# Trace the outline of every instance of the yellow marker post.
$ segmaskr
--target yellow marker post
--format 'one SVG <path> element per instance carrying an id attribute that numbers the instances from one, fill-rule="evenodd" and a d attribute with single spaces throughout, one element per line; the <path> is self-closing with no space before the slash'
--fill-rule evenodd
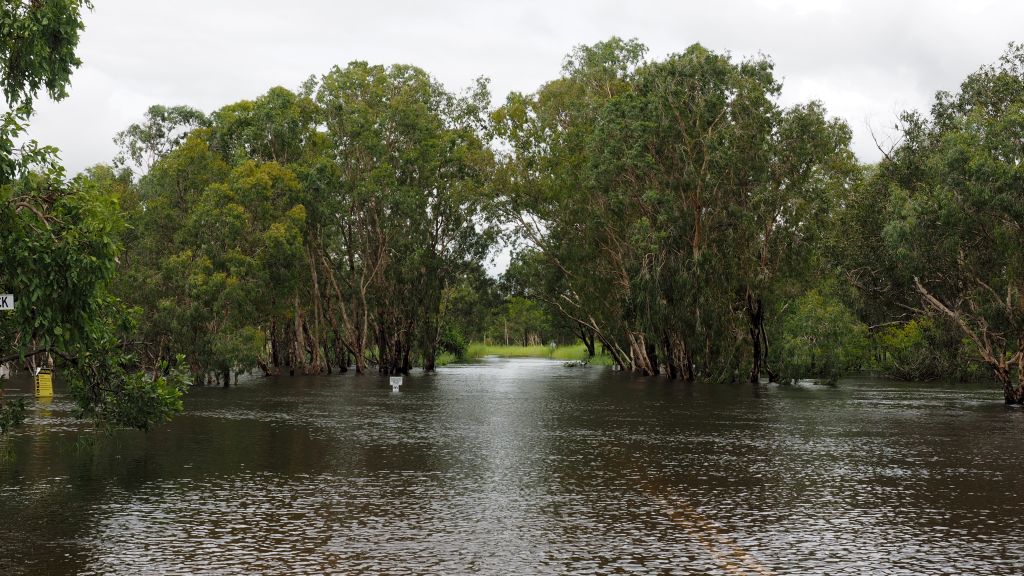
<path id="1" fill-rule="evenodd" d="M 52 374 L 52 370 L 47 368 L 41 368 L 37 370 L 35 377 L 35 396 L 38 398 L 53 398 Z"/>

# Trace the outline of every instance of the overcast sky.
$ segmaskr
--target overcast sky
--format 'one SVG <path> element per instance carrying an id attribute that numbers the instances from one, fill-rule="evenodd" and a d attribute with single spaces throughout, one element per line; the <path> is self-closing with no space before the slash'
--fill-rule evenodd
<path id="1" fill-rule="evenodd" d="M 658 58 L 696 43 L 740 57 L 760 53 L 770 56 L 783 83 L 783 103 L 821 99 L 832 114 L 846 119 L 854 131 L 854 150 L 863 162 L 879 158 L 868 127 L 884 135 L 901 109 L 927 109 L 936 89 L 955 89 L 968 72 L 995 61 L 1010 40 L 1024 40 L 1024 4 L 1010 1 L 740 0 L 718 1 L 513 1 L 469 0 L 421 1 L 381 0 L 360 2 L 297 0 L 288 2 L 256 0 L 95 0 L 78 52 L 85 64 L 74 74 L 70 98 L 58 103 L 40 103 L 30 134 L 42 143 L 59 146 L 70 173 L 114 157 L 113 134 L 139 118 L 150 104 L 186 104 L 208 111 L 232 102 L 256 97 L 277 84 L 293 89 L 305 78 L 356 59 L 377 63 L 411 63 L 426 69 L 452 89 L 467 87 L 476 76 L 490 77 L 494 102 L 501 102 L 510 90 L 530 92 L 558 75 L 564 55 L 576 45 L 593 43 L 614 35 L 638 38 L 650 48 L 650 57 Z"/>

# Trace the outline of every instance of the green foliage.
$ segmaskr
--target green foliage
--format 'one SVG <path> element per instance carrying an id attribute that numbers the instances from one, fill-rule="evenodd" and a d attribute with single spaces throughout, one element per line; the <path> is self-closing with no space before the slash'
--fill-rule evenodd
<path id="1" fill-rule="evenodd" d="M 81 8 L 92 8 L 87 0 L 49 0 L 42 2 L 4 2 L 0 8 L 0 80 L 11 112 L 6 113 L 0 126 L 0 222 L 4 222 L 4 233 L 0 235 L 0 287 L 16 294 L 17 309 L 0 316 L 0 357 L 33 361 L 43 351 L 63 359 L 80 412 L 112 425 L 125 425 L 143 429 L 182 410 L 181 393 L 184 385 L 172 368 L 161 366 L 168 373 L 150 378 L 140 370 L 124 339 L 133 328 L 129 311 L 109 291 L 125 228 L 119 203 L 126 186 L 110 170 L 96 169 L 67 182 L 54 150 L 30 141 L 16 150 L 12 141 L 22 133 L 24 122 L 31 116 L 34 95 L 43 88 L 56 101 L 66 96 L 72 70 L 81 64 L 74 52 L 82 29 Z M 0 405 L 0 433 L 21 421 L 24 411 L 19 402 Z"/>
<path id="2" fill-rule="evenodd" d="M 269 374 L 283 370 L 316 373 L 337 365 L 344 370 L 352 358 L 361 372 L 369 359 L 385 372 L 405 372 L 418 357 L 429 369 L 440 352 L 462 353 L 464 331 L 480 330 L 458 313 L 483 306 L 475 293 L 488 290 L 480 263 L 493 242 L 494 228 L 482 217 L 492 157 L 484 139 L 484 114 L 489 96 L 483 81 L 463 97 L 452 94 L 424 71 L 410 66 L 376 66 L 355 62 L 307 82 L 298 94 L 277 86 L 256 99 L 228 105 L 208 116 L 187 108 L 152 107 L 143 121 L 118 135 L 126 159 L 150 169 L 138 181 L 138 205 L 128 216 L 136 240 L 129 248 L 116 293 L 145 311 L 140 340 L 147 342 L 146 355 L 156 361 L 183 350 L 197 380 L 259 366 Z"/>
<path id="3" fill-rule="evenodd" d="M 962 337 L 957 330 L 934 318 L 924 316 L 903 323 L 884 327 L 874 335 L 877 358 L 877 368 L 891 378 L 912 381 L 947 379 L 983 378 L 985 374 L 976 358 L 977 352 L 970 341 Z"/>
<path id="4" fill-rule="evenodd" d="M 174 367 L 164 363 L 157 366 L 154 374 L 126 369 L 131 360 L 113 348 L 100 348 L 93 349 L 80 355 L 75 366 L 68 374 L 69 388 L 77 404 L 77 414 L 81 417 L 89 417 L 99 425 L 128 427 L 146 430 L 152 425 L 165 422 L 183 410 L 182 395 L 191 383 L 187 373 L 179 368 L 184 362 L 184 356 L 178 356 Z"/>
<path id="5" fill-rule="evenodd" d="M 767 58 L 736 61 L 698 45 L 659 61 L 645 62 L 642 44 L 614 39 L 576 50 L 567 60 L 562 77 L 545 85 L 533 96 L 514 94 L 492 117 L 496 133 L 510 149 L 498 172 L 505 216 L 528 246 L 517 283 L 531 287 L 533 299 L 546 303 L 581 335 L 603 342 L 618 364 L 644 374 L 655 374 L 663 362 L 674 376 L 734 379 L 746 358 L 753 360 L 750 378 L 756 379 L 763 368 L 765 310 L 777 309 L 810 274 L 813 248 L 830 211 L 828 202 L 855 172 L 846 125 L 826 118 L 823 107 L 816 102 L 783 110 L 776 102 L 780 88 Z"/>
<path id="6" fill-rule="evenodd" d="M 908 380 L 922 380 L 933 379 L 945 375 L 934 371 L 939 365 L 935 356 L 941 353 L 941 349 L 933 346 L 936 333 L 935 323 L 930 317 L 911 320 L 901 325 L 885 327 L 876 336 L 876 342 L 883 352 L 880 367 L 893 377 Z"/>
<path id="7" fill-rule="evenodd" d="M 779 343 L 778 366 L 787 377 L 822 377 L 833 381 L 840 376 L 862 368 L 867 364 L 869 356 L 869 341 L 867 327 L 856 318 L 850 309 L 826 289 L 812 289 L 792 303 L 782 316 L 782 337 Z"/>
<path id="8" fill-rule="evenodd" d="M 510 296 L 506 302 L 506 314 L 499 320 L 505 333 L 514 341 L 526 346 L 544 342 L 543 335 L 551 333 L 551 327 L 549 318 L 539 304 L 531 300 L 517 296 Z"/>
<path id="9" fill-rule="evenodd" d="M 206 125 L 208 121 L 202 112 L 187 106 L 179 106 L 169 107 L 155 104 L 147 110 L 143 124 L 134 124 L 115 135 L 114 142 L 122 149 L 114 161 L 115 166 L 133 166 L 145 172 L 151 168 L 155 161 L 183 143 L 192 129 Z"/>
<path id="10" fill-rule="evenodd" d="M 478 343 L 472 343 L 467 350 L 467 359 L 474 359 L 486 356 L 494 356 L 515 358 L 520 357 L 534 357 L 547 358 L 551 356 L 552 352 L 551 348 L 546 345 L 532 345 L 526 346 L 504 345 L 489 345 Z"/>
<path id="11" fill-rule="evenodd" d="M 56 166 L 55 149 L 41 146 L 31 139 L 17 148 L 14 142 L 24 133 L 24 126 L 33 113 L 34 98 L 43 88 L 54 101 L 65 98 L 72 73 L 81 63 L 75 52 L 83 26 L 81 11 L 93 7 L 89 0 L 48 0 L 44 2 L 27 2 L 8 0 L 0 4 L 0 82 L 9 110 L 0 117 L 0 185 L 4 185 L 36 165 Z"/>
<path id="12" fill-rule="evenodd" d="M 445 327 L 439 343 L 439 349 L 443 352 L 458 358 L 464 357 L 466 355 L 468 344 L 462 333 L 454 326 L 449 325 Z"/>
<path id="13" fill-rule="evenodd" d="M 938 92 L 930 116 L 910 112 L 902 117 L 904 140 L 874 171 L 866 191 L 876 199 L 874 214 L 861 219 L 879 242 L 871 247 L 877 254 L 863 260 L 898 264 L 899 272 L 889 275 L 883 267 L 864 265 L 870 284 L 896 284 L 883 295 L 898 303 L 916 305 L 942 325 L 959 332 L 959 338 L 943 339 L 933 367 L 948 370 L 947 377 L 964 372 L 960 354 L 970 349 L 1003 386 L 1006 402 L 1024 403 L 1024 234 L 1024 203 L 1021 196 L 1024 112 L 1024 46 L 1011 44 L 999 61 L 968 76 L 956 93 Z M 918 362 L 901 359 L 897 371 L 912 374 L 934 370 Z M 954 365 L 944 358 L 959 358 Z"/>
<path id="14" fill-rule="evenodd" d="M 574 344 L 576 345 L 560 346 L 556 347 L 551 353 L 551 358 L 557 360 L 578 361 L 601 366 L 609 366 L 613 365 L 612 358 L 608 355 L 599 352 L 593 356 L 590 356 L 589 352 L 583 344 Z"/>
<path id="15" fill-rule="evenodd" d="M 43 88 L 53 100 L 59 100 L 66 97 L 72 71 L 82 63 L 75 54 L 80 32 L 84 29 L 81 13 L 83 8 L 92 9 L 92 4 L 87 0 L 49 0 L 38 2 L 25 2 L 13 0 L 4 2 L 0 10 L 0 85 L 10 106 L 25 102 L 31 102 L 38 91 Z"/>
<path id="16" fill-rule="evenodd" d="M 504 299 L 497 281 L 488 275 L 481 264 L 468 268 L 448 290 L 445 311 L 446 324 L 463 336 L 466 341 L 482 341 L 489 337 L 496 337 L 494 328 L 499 321 L 498 317 L 504 313 Z"/>
<path id="17" fill-rule="evenodd" d="M 24 399 L 20 398 L 12 400 L 4 400 L 0 397 L 0 429 L 0 437 L 13 429 L 19 426 L 24 422 L 26 413 L 26 403 Z"/>
<path id="18" fill-rule="evenodd" d="M 89 178 L 81 177 L 65 185 L 56 174 L 46 175 L 31 175 L 5 187 L 9 200 L 0 204 L 0 221 L 5 222 L 7 233 L 0 235 L 0 286 L 16 295 L 18 305 L 14 312 L 0 315 L 0 350 L 17 350 L 19 341 L 24 348 L 34 345 L 39 348 L 55 347 L 64 350 L 84 344 L 95 338 L 96 320 L 105 304 L 106 286 L 114 271 L 119 247 L 118 235 L 123 226 L 116 199 L 109 190 L 98 187 Z"/>

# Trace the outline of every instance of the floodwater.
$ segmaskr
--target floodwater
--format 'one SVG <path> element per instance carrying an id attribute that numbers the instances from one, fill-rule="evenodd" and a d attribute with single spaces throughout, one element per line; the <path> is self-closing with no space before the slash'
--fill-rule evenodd
<path id="1" fill-rule="evenodd" d="M 489 360 L 473 365 L 444 367 L 436 375 L 411 375 L 396 393 L 378 376 L 257 379 L 231 389 L 198 388 L 188 396 L 185 415 L 146 434 L 130 430 L 102 436 L 72 418 L 66 399 L 34 407 L 28 424 L 5 441 L 0 462 L 0 574 L 610 574 L 1019 574 L 1024 572 L 1024 460 L 1020 456 L 1024 411 L 1005 407 L 996 387 L 845 380 L 837 387 L 809 385 L 764 388 L 758 396 L 747 386 L 686 385 L 634 378 L 597 367 L 569 368 L 547 360 Z"/>

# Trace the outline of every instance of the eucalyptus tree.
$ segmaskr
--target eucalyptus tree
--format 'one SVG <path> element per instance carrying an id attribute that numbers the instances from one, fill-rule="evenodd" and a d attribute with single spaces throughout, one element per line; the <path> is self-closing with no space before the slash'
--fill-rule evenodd
<path id="1" fill-rule="evenodd" d="M 138 206 L 131 216 L 141 234 L 126 260 L 126 277 L 149 278 L 146 290 L 135 292 L 125 283 L 125 296 L 151 312 L 143 330 L 156 358 L 180 347 L 188 351 L 191 369 L 197 376 L 229 382 L 228 374 L 258 365 L 267 373 L 319 373 L 354 364 L 363 373 L 371 362 L 387 373 L 405 372 L 417 361 L 430 371 L 455 319 L 446 316 L 459 279 L 477 267 L 492 243 L 491 225 L 483 218 L 492 158 L 484 137 L 489 96 L 483 81 L 465 95 L 453 95 L 425 72 L 410 66 L 372 66 L 355 63 L 306 82 L 297 93 L 278 87 L 257 98 L 228 105 L 207 116 L 179 108 L 151 107 L 148 121 L 120 133 L 127 156 L 138 159 L 140 150 L 155 152 L 156 161 L 138 183 Z M 154 121 L 154 112 L 175 111 L 171 121 Z"/>
<path id="2" fill-rule="evenodd" d="M 589 147 L 602 110 L 609 100 L 632 89 L 631 80 L 647 49 L 640 42 L 615 39 L 576 49 L 565 61 L 562 77 L 545 84 L 535 95 L 511 94 L 504 105 L 493 113 L 494 132 L 508 149 L 499 168 L 497 184 L 505 220 L 513 224 L 515 233 L 543 258 L 543 265 L 550 271 L 539 274 L 551 281 L 537 283 L 534 297 L 543 300 L 583 331 L 594 335 L 621 365 L 633 367 L 633 346 L 624 343 L 628 335 L 639 333 L 628 324 L 624 308 L 630 297 L 631 284 L 616 273 L 622 270 L 617 249 L 629 247 L 610 232 L 622 218 L 607 212 L 609 206 L 590 193 Z"/>
<path id="3" fill-rule="evenodd" d="M 1002 388 L 1006 403 L 1024 404 L 1024 196 L 1021 191 L 1024 144 L 1020 136 L 1024 127 L 1024 46 L 1012 43 L 997 63 L 983 67 L 966 78 L 956 93 L 938 92 L 929 115 L 905 114 L 904 142 L 880 165 L 878 177 L 890 192 L 884 236 L 891 250 L 900 256 L 913 276 L 912 283 L 925 310 L 950 324 L 970 343 L 977 359 L 986 365 Z"/>
<path id="4" fill-rule="evenodd" d="M 415 353 L 421 354 L 425 368 L 432 371 L 443 328 L 444 299 L 459 271 L 481 259 L 490 245 L 488 225 L 480 218 L 492 156 L 483 138 L 489 94 L 482 81 L 468 95 L 455 96 L 420 68 L 400 65 L 386 67 L 354 62 L 343 68 L 336 67 L 317 81 L 313 89 L 331 145 L 325 161 L 313 171 L 318 196 L 325 205 L 320 259 L 326 263 L 335 306 L 345 326 L 341 336 L 355 357 L 357 371 L 365 371 L 364 359 L 371 345 L 376 345 L 375 358 L 380 370 L 391 374 L 409 370 Z"/>
<path id="5" fill-rule="evenodd" d="M 264 96 L 224 107 L 209 116 L 181 107 L 151 106 L 145 124 L 131 126 L 117 137 L 126 155 L 138 161 L 138 150 L 151 151 L 156 159 L 138 182 L 138 204 L 128 213 L 137 236 L 123 259 L 121 277 L 139 280 L 120 283 L 124 298 L 147 310 L 142 340 L 150 343 L 148 355 L 159 359 L 171 350 L 186 350 L 195 377 L 230 382 L 230 375 L 260 365 L 270 374 L 284 366 L 309 372 L 303 322 L 306 300 L 301 280 L 309 269 L 304 237 L 306 214 L 301 184 L 296 172 L 313 127 L 309 101 L 277 87 Z M 175 122 L 154 120 L 154 111 L 174 110 Z M 318 345 L 311 346 L 313 371 L 319 370 Z M 180 119 L 202 120 L 198 128 Z M 272 354 L 263 354 L 269 341 Z"/>
<path id="6" fill-rule="evenodd" d="M 776 296 L 779 278 L 801 268 L 800 247 L 811 242 L 816 220 L 828 212 L 826 198 L 847 184 L 854 165 L 848 149 L 849 131 L 841 122 L 827 120 L 822 106 L 811 104 L 784 110 L 777 103 L 779 88 L 767 58 L 738 62 L 697 45 L 661 61 L 643 62 L 644 47 L 635 41 L 614 40 L 578 49 L 567 59 L 563 76 L 531 96 L 513 95 L 495 115 L 496 130 L 510 149 L 502 168 L 506 214 L 561 278 L 547 297 L 562 313 L 593 332 L 622 366 L 650 376 L 666 366 L 672 376 L 735 378 L 743 355 L 751 359 L 747 378 L 756 383 L 766 368 L 767 347 L 766 314 Z"/>
<path id="7" fill-rule="evenodd" d="M 114 141 L 121 150 L 113 163 L 120 167 L 130 167 L 142 174 L 148 172 L 156 161 L 183 143 L 192 129 L 205 126 L 207 122 L 206 116 L 200 111 L 188 106 L 172 106 L 154 105 L 147 109 L 144 122 L 133 124 L 115 136 Z"/>

